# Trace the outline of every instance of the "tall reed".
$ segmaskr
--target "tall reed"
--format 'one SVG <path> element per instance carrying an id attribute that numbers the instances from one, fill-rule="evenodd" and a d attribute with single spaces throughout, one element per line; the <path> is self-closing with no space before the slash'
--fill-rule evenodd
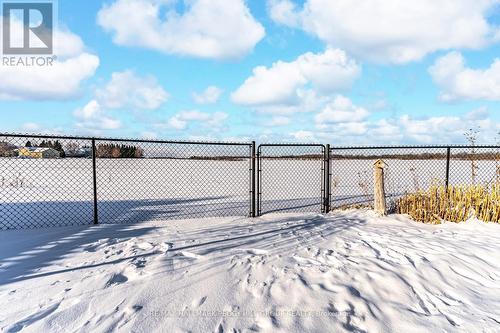
<path id="1" fill-rule="evenodd" d="M 408 194 L 397 200 L 396 205 L 396 212 L 402 214 L 408 214 L 415 220 L 422 222 L 437 224 L 442 221 L 461 222 L 466 220 L 471 217 L 475 217 L 486 222 L 491 222 L 500 223 L 500 183 L 488 187 L 481 185 L 453 186 L 432 186 L 428 191 L 419 191 L 412 194 Z"/>

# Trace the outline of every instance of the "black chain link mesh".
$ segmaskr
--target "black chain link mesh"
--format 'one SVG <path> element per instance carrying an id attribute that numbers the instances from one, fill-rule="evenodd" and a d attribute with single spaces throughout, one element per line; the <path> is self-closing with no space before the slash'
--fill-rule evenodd
<path id="1" fill-rule="evenodd" d="M 170 219 L 224 216 L 242 216 L 249 215 L 250 170 L 250 153 L 251 145 L 218 145 L 187 143 L 121 142 L 97 141 L 97 176 L 99 223 L 115 223 Z M 118 159 L 112 155 L 118 155 L 120 149 L 126 153 Z"/>
<path id="2" fill-rule="evenodd" d="M 333 148 L 330 153 L 331 191 L 331 209 L 361 206 L 371 206 L 373 202 L 373 175 L 374 163 L 380 159 L 388 165 L 385 171 L 385 185 L 387 200 L 391 208 L 397 199 L 403 195 L 427 190 L 432 186 L 446 186 L 479 185 L 490 187 L 495 184 L 500 184 L 500 147 L 429 147 L 367 148 Z M 447 176 L 447 162 L 448 148 L 450 157 L 448 179 Z"/>
<path id="3" fill-rule="evenodd" d="M 479 148 L 475 147 L 461 148 L 452 148 L 450 151 L 450 167 L 449 184 L 454 186 L 467 185 L 481 185 L 487 187 L 497 184 L 500 184 L 500 146 L 496 148 Z"/>
<path id="4" fill-rule="evenodd" d="M 331 208 L 346 208 L 362 206 L 371 207 L 373 203 L 374 183 L 374 163 L 378 160 L 382 160 L 386 165 L 384 172 L 386 196 L 387 202 L 391 209 L 397 199 L 405 194 L 427 189 L 432 185 L 444 185 L 446 180 L 446 162 L 447 148 L 406 148 L 373 148 L 331 149 L 330 156 L 331 190 Z"/>
<path id="5" fill-rule="evenodd" d="M 373 202 L 374 164 L 379 159 L 385 162 L 385 186 L 389 207 L 393 208 L 397 199 L 405 194 L 428 190 L 433 185 L 480 185 L 489 188 L 500 183 L 500 146 L 462 147 L 359 147 L 330 149 L 329 182 L 325 187 L 325 146 L 319 145 L 259 145 L 257 163 L 258 213 L 324 211 L 328 202 L 324 188 L 329 188 L 331 209 L 364 206 L 371 206 Z M 95 139 L 97 199 L 98 223 L 136 223 L 142 221 L 207 217 L 252 215 L 252 144 L 182 142 L 162 142 L 139 140 Z M 94 224 L 93 143 L 92 138 L 46 137 L 12 135 L 0 135 L 0 230 Z"/>
<path id="6" fill-rule="evenodd" d="M 250 206 L 251 144 L 181 143 L 167 143 L 96 139 L 96 172 L 98 219 L 99 223 L 134 223 L 158 219 L 176 219 L 221 216 L 242 216 L 249 215 Z M 90 224 L 94 223 L 94 204 L 92 154 L 92 140 L 77 138 L 46 138 L 42 139 L 26 136 L 0 136 L 0 229 L 17 229 Z"/>
<path id="7" fill-rule="evenodd" d="M 79 139 L 40 139 L 28 137 L 12 137 L 0 136 L 0 229 L 21 229 L 60 226 L 93 224 L 93 203 L 92 161 L 89 157 L 91 153 L 91 141 Z M 62 155 L 67 155 L 63 158 L 54 158 Z"/>
<path id="8" fill-rule="evenodd" d="M 321 145 L 260 145 L 258 150 L 259 158 L 259 214 L 273 212 L 321 212 L 323 208 L 324 186 L 324 169 L 325 147 Z"/>

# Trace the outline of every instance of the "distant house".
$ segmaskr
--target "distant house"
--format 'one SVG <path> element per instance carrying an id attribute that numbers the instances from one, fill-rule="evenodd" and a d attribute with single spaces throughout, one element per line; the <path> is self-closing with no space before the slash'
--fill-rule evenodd
<path id="1" fill-rule="evenodd" d="M 24 158 L 49 159 L 52 158 L 59 158 L 60 156 L 60 152 L 52 148 L 32 147 L 22 147 L 24 148 L 19 148 L 18 153 L 19 157 Z"/>
<path id="2" fill-rule="evenodd" d="M 92 155 L 92 149 L 88 147 L 84 147 L 79 149 L 78 149 L 76 158 L 77 157 L 85 157 L 85 158 L 93 156 Z"/>

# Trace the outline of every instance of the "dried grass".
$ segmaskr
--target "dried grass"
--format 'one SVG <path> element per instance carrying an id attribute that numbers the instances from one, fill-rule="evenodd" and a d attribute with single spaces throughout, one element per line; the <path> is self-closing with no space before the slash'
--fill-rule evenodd
<path id="1" fill-rule="evenodd" d="M 486 222 L 491 222 L 500 223 L 500 183 L 488 187 L 481 185 L 455 186 L 451 186 L 447 188 L 444 186 L 432 186 L 428 191 L 419 191 L 415 193 L 406 195 L 396 201 L 396 212 L 402 214 L 407 214 L 417 221 L 428 223 L 438 224 L 443 221 L 458 222 L 465 221 L 471 217 L 475 217 Z"/>

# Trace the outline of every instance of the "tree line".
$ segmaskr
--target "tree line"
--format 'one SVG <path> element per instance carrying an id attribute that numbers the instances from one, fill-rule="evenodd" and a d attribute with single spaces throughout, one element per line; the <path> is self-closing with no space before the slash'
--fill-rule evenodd
<path id="1" fill-rule="evenodd" d="M 92 148 L 88 146 L 81 146 L 74 142 L 70 142 L 63 146 L 59 140 L 53 141 L 49 140 L 47 141 L 43 140 L 40 144 L 28 140 L 23 146 L 27 148 L 37 147 L 44 148 L 51 148 L 58 151 L 61 157 L 92 157 Z M 96 157 L 101 158 L 144 158 L 144 151 L 141 147 L 130 145 L 120 144 L 99 144 L 96 148 Z M 5 142 L 0 141 L 0 157 L 14 157 L 18 156 L 18 146 Z"/>
<path id="2" fill-rule="evenodd" d="M 96 148 L 96 156 L 99 158 L 144 158 L 144 152 L 142 148 L 136 146 L 128 145 L 120 144 L 122 145 L 114 144 L 99 144 Z"/>

